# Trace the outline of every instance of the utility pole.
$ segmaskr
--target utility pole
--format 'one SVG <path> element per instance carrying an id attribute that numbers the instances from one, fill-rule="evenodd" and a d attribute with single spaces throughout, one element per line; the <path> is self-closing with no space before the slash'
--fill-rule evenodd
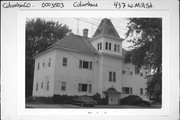
<path id="1" fill-rule="evenodd" d="M 77 35 L 79 35 L 79 18 L 75 18 L 77 19 Z"/>

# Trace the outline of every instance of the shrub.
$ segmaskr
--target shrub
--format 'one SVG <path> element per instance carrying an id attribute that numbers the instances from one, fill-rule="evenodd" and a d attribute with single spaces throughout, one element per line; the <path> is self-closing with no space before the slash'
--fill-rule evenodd
<path id="1" fill-rule="evenodd" d="M 47 104 L 53 103 L 53 98 L 51 97 L 30 97 L 26 99 L 26 102 L 35 103 L 49 103 Z"/>
<path id="2" fill-rule="evenodd" d="M 54 103 L 63 104 L 68 104 L 72 103 L 72 100 L 76 97 L 78 96 L 74 96 L 60 95 L 54 95 L 53 98 Z"/>
<path id="3" fill-rule="evenodd" d="M 98 93 L 97 93 L 93 96 L 91 97 L 98 102 L 97 103 L 97 104 L 102 105 L 107 105 L 108 103 L 108 99 L 106 98 L 101 98 L 100 94 Z"/>
<path id="4" fill-rule="evenodd" d="M 98 104 L 103 105 L 108 105 L 108 99 L 106 98 L 101 98 L 98 102 Z"/>

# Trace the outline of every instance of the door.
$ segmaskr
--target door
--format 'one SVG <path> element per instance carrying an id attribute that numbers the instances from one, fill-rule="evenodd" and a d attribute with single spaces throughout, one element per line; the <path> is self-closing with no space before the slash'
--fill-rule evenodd
<path id="1" fill-rule="evenodd" d="M 108 104 L 111 105 L 117 105 L 118 103 L 119 98 L 119 94 L 117 93 L 109 93 Z"/>

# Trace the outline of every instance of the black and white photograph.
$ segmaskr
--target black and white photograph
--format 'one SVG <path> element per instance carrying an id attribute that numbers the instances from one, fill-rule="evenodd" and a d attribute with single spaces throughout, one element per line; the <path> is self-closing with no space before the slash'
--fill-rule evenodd
<path id="1" fill-rule="evenodd" d="M 36 108 L 99 108 L 138 109 L 160 109 L 162 104 L 162 18 L 114 18 L 110 17 L 102 18 L 85 18 L 81 17 L 63 18 L 57 18 L 39 17 L 31 18 L 26 18 L 25 33 L 25 98 L 25 105 L 27 109 Z"/>
<path id="2" fill-rule="evenodd" d="M 44 1 L 1 1 L 1 71 L 1 92 L 0 103 L 1 109 L 0 119 L 5 120 L 79 120 L 175 120 L 179 119 L 179 98 L 180 94 L 179 83 L 179 7 L 177 0 L 159 0 L 155 1 L 151 0 L 140 0 L 136 1 L 128 0 L 124 1 L 108 0 L 76 0 Z"/>

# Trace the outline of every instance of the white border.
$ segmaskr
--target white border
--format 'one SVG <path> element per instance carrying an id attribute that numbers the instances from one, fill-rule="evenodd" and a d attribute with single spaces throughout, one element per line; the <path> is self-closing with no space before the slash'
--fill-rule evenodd
<path id="1" fill-rule="evenodd" d="M 101 11 L 70 11 L 72 10 L 64 11 L 50 11 L 46 10 L 48 11 L 19 11 L 18 14 L 18 22 L 17 26 L 18 30 L 18 39 L 17 43 L 18 47 L 17 66 L 18 66 L 17 71 L 17 105 L 17 114 L 20 115 L 30 115 L 34 116 L 45 115 L 62 116 L 66 115 L 81 116 L 90 116 L 89 112 L 93 113 L 91 115 L 100 116 L 98 115 L 107 116 L 113 115 L 118 116 L 145 116 L 143 117 L 152 116 L 168 116 L 169 114 L 169 100 L 170 96 L 169 92 L 170 86 L 170 77 L 169 79 L 170 73 L 170 15 L 169 11 L 107 11 L 103 11 L 103 15 Z M 163 54 L 162 52 L 163 58 L 163 65 L 162 90 L 162 108 L 160 109 L 26 109 L 25 106 L 25 51 L 25 25 L 26 17 L 103 17 L 117 17 L 125 18 L 134 17 L 150 17 L 148 18 L 157 17 L 161 17 L 163 20 L 163 39 L 162 37 L 163 43 Z"/>

